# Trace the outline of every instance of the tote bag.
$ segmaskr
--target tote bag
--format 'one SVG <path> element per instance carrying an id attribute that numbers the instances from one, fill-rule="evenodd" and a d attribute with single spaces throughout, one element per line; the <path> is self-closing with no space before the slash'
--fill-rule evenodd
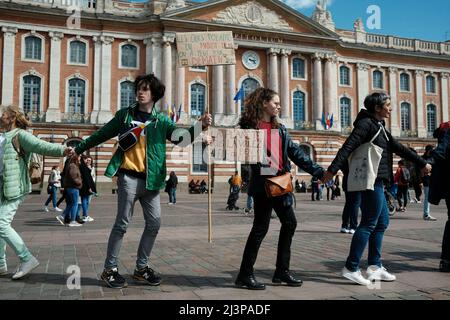
<path id="1" fill-rule="evenodd" d="M 382 156 L 383 150 L 382 148 L 374 144 L 373 142 L 384 128 L 381 125 L 380 128 L 373 138 L 368 142 L 363 144 L 353 151 L 348 159 L 349 169 L 347 185 L 347 190 L 350 192 L 372 190 L 374 190 L 374 184 L 377 176 L 379 164 Z M 384 132 L 385 135 L 387 139 L 386 133 Z"/>

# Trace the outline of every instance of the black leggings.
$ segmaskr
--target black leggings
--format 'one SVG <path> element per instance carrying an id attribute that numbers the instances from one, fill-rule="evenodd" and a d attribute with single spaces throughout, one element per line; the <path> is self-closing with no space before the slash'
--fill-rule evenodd
<path id="1" fill-rule="evenodd" d="M 442 248 L 441 259 L 444 260 L 450 261 L 450 195 L 446 200 L 448 219 L 445 226 L 442 244 Z"/>

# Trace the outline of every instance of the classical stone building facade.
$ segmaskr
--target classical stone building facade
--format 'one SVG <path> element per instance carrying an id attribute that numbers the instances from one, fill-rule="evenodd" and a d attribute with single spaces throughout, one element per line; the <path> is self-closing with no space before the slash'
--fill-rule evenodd
<path id="1" fill-rule="evenodd" d="M 246 95 L 257 86 L 267 86 L 279 92 L 282 105 L 281 120 L 289 128 L 293 139 L 302 145 L 318 163 L 327 166 L 345 139 L 366 95 L 377 90 L 387 91 L 392 98 L 393 112 L 388 127 L 402 142 L 422 152 L 433 130 L 440 122 L 449 120 L 449 102 L 450 44 L 378 35 L 367 33 L 361 20 L 356 20 L 353 30 L 341 30 L 333 22 L 331 13 L 320 0 L 312 17 L 307 17 L 277 0 L 216 0 L 199 3 L 184 1 L 157 0 L 144 3 L 133 3 L 111 0 L 0 0 L 0 100 L 2 105 L 17 104 L 30 114 L 34 122 L 32 130 L 35 135 L 50 141 L 73 144 L 88 136 L 111 118 L 118 109 L 128 106 L 134 99 L 132 83 L 138 75 L 152 72 L 163 80 L 167 88 L 165 97 L 158 107 L 164 110 L 181 110 L 180 125 L 188 125 L 208 108 L 213 115 L 215 127 L 224 128 L 235 126 L 241 111 L 241 102 L 233 99 L 241 87 Z M 236 65 L 184 68 L 177 66 L 176 32 L 219 31 L 233 31 L 236 59 Z M 201 144 L 189 147 L 176 157 L 171 156 L 172 145 L 168 144 L 168 170 L 175 170 L 182 181 L 206 178 L 205 166 L 201 161 Z M 90 151 L 96 162 L 99 181 L 109 181 L 102 175 L 115 146 L 115 138 Z M 225 181 L 239 163 L 222 161 L 214 166 L 216 181 Z M 327 130 L 322 123 L 323 116 L 333 117 L 333 126 Z M 44 159 L 47 172 L 58 159 Z M 295 170 L 295 174 L 302 178 L 302 173 Z"/>

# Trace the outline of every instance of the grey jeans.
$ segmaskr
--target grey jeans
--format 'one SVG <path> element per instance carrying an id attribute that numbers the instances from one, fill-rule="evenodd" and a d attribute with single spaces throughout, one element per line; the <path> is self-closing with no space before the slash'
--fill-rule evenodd
<path id="1" fill-rule="evenodd" d="M 145 225 L 137 253 L 136 267 L 141 269 L 147 266 L 148 260 L 160 227 L 161 213 L 159 190 L 152 191 L 145 189 L 145 180 L 121 173 L 119 173 L 117 182 L 118 188 L 118 210 L 115 223 L 111 232 L 108 243 L 107 256 L 105 262 L 105 269 L 109 269 L 117 267 L 117 261 L 121 246 L 124 234 L 126 233 L 128 225 L 131 221 L 133 214 L 135 203 L 138 199 L 142 207 L 145 221 Z"/>

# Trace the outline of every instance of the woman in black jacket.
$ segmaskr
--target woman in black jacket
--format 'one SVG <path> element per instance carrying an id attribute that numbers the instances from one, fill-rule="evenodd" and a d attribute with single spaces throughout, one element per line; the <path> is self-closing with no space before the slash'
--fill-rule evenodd
<path id="1" fill-rule="evenodd" d="M 388 272 L 381 264 L 381 252 L 383 236 L 389 222 L 389 216 L 384 193 L 384 185 L 393 180 L 392 165 L 394 153 L 418 165 L 422 170 L 422 174 L 427 174 L 432 168 L 422 158 L 395 140 L 385 127 L 385 119 L 390 118 L 391 108 L 390 97 L 384 93 L 374 93 L 366 97 L 364 104 L 366 110 L 361 110 L 354 124 L 354 129 L 336 156 L 325 175 L 324 181 L 331 180 L 338 170 L 345 166 L 351 153 L 361 145 L 369 141 L 382 129 L 373 143 L 382 148 L 382 155 L 379 165 L 377 176 L 374 185 L 374 190 L 361 191 L 361 210 L 362 216 L 361 221 L 352 239 L 349 255 L 342 273 L 343 277 L 362 285 L 369 285 L 372 280 L 393 281 L 397 278 Z M 368 279 L 363 277 L 359 268 L 361 257 L 367 244 L 369 244 L 368 262 L 369 266 L 367 270 Z"/>
<path id="2" fill-rule="evenodd" d="M 272 279 L 273 283 L 285 283 L 290 286 L 300 286 L 302 281 L 295 278 L 289 270 L 290 258 L 290 248 L 297 224 L 295 213 L 292 207 L 293 201 L 292 194 L 271 198 L 265 194 L 264 183 L 266 178 L 290 172 L 291 168 L 289 159 L 303 170 L 322 179 L 324 170 L 310 159 L 297 144 L 293 143 L 285 127 L 277 122 L 277 116 L 280 110 L 280 100 L 278 94 L 272 90 L 264 88 L 258 88 L 245 99 L 245 109 L 241 116 L 239 123 L 242 129 L 263 129 L 268 137 L 266 146 L 267 158 L 264 164 L 258 163 L 251 166 L 248 194 L 254 198 L 254 222 L 244 250 L 240 271 L 235 282 L 236 286 L 254 290 L 265 290 L 265 285 L 256 281 L 253 269 L 261 243 L 269 228 L 272 209 L 277 213 L 281 223 L 275 274 Z"/>
<path id="3" fill-rule="evenodd" d="M 82 181 L 82 186 L 80 190 L 81 206 L 83 212 L 83 216 L 82 220 L 85 222 L 91 222 L 95 220 L 91 217 L 90 217 L 88 213 L 89 209 L 90 199 L 92 195 L 97 193 L 96 186 L 93 178 L 91 173 L 91 169 L 87 166 L 86 161 L 89 157 L 87 156 L 82 156 L 80 164 L 80 170 Z"/>
<path id="4" fill-rule="evenodd" d="M 440 200 L 444 199 L 446 203 L 449 218 L 446 223 L 443 237 L 442 246 L 441 259 L 439 268 L 441 272 L 450 272 L 450 190 L 449 186 L 450 176 L 450 122 L 442 123 L 439 128 L 435 130 L 434 137 L 438 139 L 438 146 L 431 153 L 433 160 L 433 172 L 431 176 L 429 194 L 428 198 L 429 202 L 435 205 L 439 205 Z"/>

